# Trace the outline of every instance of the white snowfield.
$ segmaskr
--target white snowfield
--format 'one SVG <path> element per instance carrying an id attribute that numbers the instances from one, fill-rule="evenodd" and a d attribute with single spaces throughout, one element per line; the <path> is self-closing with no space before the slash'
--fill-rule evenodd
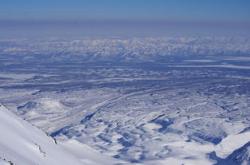
<path id="1" fill-rule="evenodd" d="M 93 149 L 74 140 L 70 140 L 57 144 L 53 139 L 37 128 L 25 121 L 19 118 L 3 106 L 0 103 L 0 128 L 1 132 L 0 143 L 0 165 L 7 165 L 11 164 L 20 165 L 100 165 L 98 164 L 107 165 L 119 163 L 112 158 L 105 157 Z M 170 146 L 174 146 L 180 149 L 180 154 L 174 157 L 163 160 L 154 161 L 150 161 L 146 164 L 193 164 L 213 164 L 217 162 L 209 160 L 206 156 L 206 153 L 216 152 L 217 156 L 224 159 L 237 149 L 238 149 L 250 141 L 250 132 L 246 132 L 240 134 L 230 135 L 224 139 L 217 145 L 204 145 L 203 149 L 195 143 L 188 143 L 182 142 L 169 144 Z M 186 153 L 193 153 L 194 158 L 195 157 L 199 159 L 185 159 Z M 196 153 L 197 147 L 199 149 Z"/>
<path id="2" fill-rule="evenodd" d="M 1 132 L 0 141 L 0 165 L 60 165 L 91 165 L 106 164 L 110 164 L 111 158 L 107 159 L 103 156 L 99 154 L 92 149 L 73 140 L 68 141 L 64 144 L 57 144 L 53 139 L 37 128 L 33 126 L 27 122 L 19 118 L 7 109 L 2 105 L 0 103 L 0 128 Z"/>
<path id="3" fill-rule="evenodd" d="M 222 158 L 226 158 L 228 156 L 234 151 L 245 145 L 246 143 L 250 142 L 250 132 L 246 132 L 244 133 L 243 133 L 235 135 L 230 135 L 224 139 L 217 145 L 216 146 L 215 151 L 218 157 Z"/>
<path id="4" fill-rule="evenodd" d="M 184 142 L 179 142 L 171 144 L 170 145 L 174 146 L 179 148 L 179 154 L 174 157 L 170 157 L 166 159 L 162 160 L 154 161 L 150 161 L 146 164 L 149 165 L 164 165 L 168 164 L 175 165 L 183 165 L 181 164 L 188 165 L 209 165 L 216 164 L 216 161 L 212 160 L 210 160 L 206 154 L 210 153 L 214 151 L 219 158 L 224 159 L 225 159 L 236 150 L 242 147 L 247 143 L 250 141 L 250 132 L 247 132 L 243 133 L 234 135 L 230 135 L 221 141 L 219 144 L 215 145 L 212 144 L 200 145 L 195 142 L 188 143 L 183 141 Z M 187 155 L 191 156 L 192 157 L 196 159 L 186 159 Z"/>

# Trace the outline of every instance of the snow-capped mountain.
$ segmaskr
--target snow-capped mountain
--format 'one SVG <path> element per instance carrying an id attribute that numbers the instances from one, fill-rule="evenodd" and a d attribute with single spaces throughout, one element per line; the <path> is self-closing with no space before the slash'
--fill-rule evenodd
<path id="1" fill-rule="evenodd" d="M 122 61 L 132 61 L 136 60 L 143 61 L 161 61 L 169 56 L 174 56 L 179 55 L 183 56 L 190 55 L 204 55 L 202 56 L 215 55 L 250 54 L 250 42 L 249 38 L 239 37 L 168 37 L 163 38 L 124 38 L 105 38 L 97 39 L 89 38 L 74 40 L 65 39 L 31 40 L 0 40 L 0 54 L 17 55 L 36 56 L 40 55 L 44 56 L 49 55 L 53 59 L 60 59 L 60 57 L 67 58 L 67 60 L 72 59 L 77 55 L 89 61 L 103 61 L 107 60 Z"/>

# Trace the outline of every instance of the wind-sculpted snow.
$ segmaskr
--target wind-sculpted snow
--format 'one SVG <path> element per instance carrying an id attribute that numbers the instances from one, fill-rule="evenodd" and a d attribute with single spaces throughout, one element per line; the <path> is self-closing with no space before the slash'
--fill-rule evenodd
<path id="1" fill-rule="evenodd" d="M 229 165 L 249 164 L 250 120 L 250 67 L 249 40 L 241 38 L 188 38 L 154 39 L 87 39 L 74 41 L 68 40 L 52 40 L 31 42 L 27 40 L 19 41 L 4 41 L 1 47 L 17 47 L 25 49 L 22 45 L 29 45 L 31 49 L 19 53 L 6 51 L 4 55 L 0 55 L 0 102 L 21 117 L 49 134 L 59 142 L 63 141 L 63 146 L 76 157 L 81 159 L 82 147 L 90 150 L 90 158 L 94 150 L 98 151 L 96 158 L 100 162 L 107 160 L 109 164 L 123 163 L 128 164 L 136 163 L 150 165 L 182 164 L 193 165 L 208 164 Z M 85 152 L 84 159 L 89 154 Z M 92 58 L 86 58 L 88 54 Z"/>

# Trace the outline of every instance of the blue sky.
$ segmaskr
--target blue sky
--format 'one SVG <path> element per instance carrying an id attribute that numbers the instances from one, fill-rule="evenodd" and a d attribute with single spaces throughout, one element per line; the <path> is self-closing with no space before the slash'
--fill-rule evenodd
<path id="1" fill-rule="evenodd" d="M 160 20 L 183 21 L 236 21 L 246 22 L 250 21 L 250 0 L 0 0 L 0 19 L 9 20 L 48 20 L 52 19 L 63 20 L 116 20 Z"/>
<path id="2" fill-rule="evenodd" d="M 214 36 L 223 35 L 250 35 L 250 0 L 0 0 L 0 37 L 19 36 L 17 37 L 38 36 L 65 36 L 69 37 L 88 36 L 148 36 L 189 35 L 216 35 Z"/>

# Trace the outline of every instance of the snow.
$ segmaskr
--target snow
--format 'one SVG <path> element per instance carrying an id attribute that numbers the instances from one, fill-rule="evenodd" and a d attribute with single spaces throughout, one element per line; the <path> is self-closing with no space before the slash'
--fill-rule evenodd
<path id="1" fill-rule="evenodd" d="M 250 132 L 245 132 L 243 133 L 234 135 L 230 135 L 224 139 L 223 139 L 221 143 L 220 143 L 215 147 L 215 151 L 218 157 L 226 159 L 225 158 L 228 156 L 234 151 L 240 148 L 249 142 L 250 142 Z"/>
<path id="2" fill-rule="evenodd" d="M 103 156 L 98 163 L 97 161 L 96 163 L 99 153 L 88 147 L 78 143 L 73 140 L 69 141 L 64 144 L 58 144 L 50 137 L 40 130 L 34 127 L 25 121 L 20 119 L 9 111 L 2 105 L 0 105 L 0 128 L 1 132 L 0 141 L 0 165 L 10 164 L 8 162 L 14 163 L 16 165 L 25 165 L 23 164 L 32 165 L 34 164 L 39 165 L 70 165 L 68 164 L 76 165 L 80 165 L 84 164 L 89 165 L 95 165 L 100 164 L 100 161 L 104 162 L 107 164 L 111 163 Z"/>
<path id="3" fill-rule="evenodd" d="M 223 64 L 221 65 L 178 65 L 172 66 L 177 68 L 179 67 L 180 68 L 220 68 L 235 69 L 250 70 L 250 66 L 233 65 L 231 64 Z"/>
<path id="4" fill-rule="evenodd" d="M 6 106 L 12 113 L 2 111 L 0 126 L 2 135 L 0 144 L 1 148 L 0 164 L 21 160 L 28 162 L 35 161 L 51 161 L 52 157 L 69 157 L 74 161 L 89 165 L 106 164 L 134 163 L 139 164 L 210 164 L 235 161 L 234 158 L 240 157 L 236 162 L 249 162 L 250 89 L 250 70 L 249 66 L 250 40 L 238 38 L 225 37 L 163 38 L 126 38 L 122 39 L 102 38 L 85 38 L 77 40 L 70 39 L 36 40 L 23 40 L 3 41 L 0 47 L 0 102 Z M 55 145 L 52 138 L 45 135 L 42 131 L 46 132 L 58 141 Z M 20 120 L 17 116 L 21 117 L 27 121 Z M 23 153 L 19 148 L 28 151 Z M 33 157 L 26 156 L 26 152 Z M 13 147 L 10 141 L 17 146 Z M 20 138 L 12 138 L 16 135 Z M 11 47 L 15 48 L 7 51 Z"/>
<path id="5" fill-rule="evenodd" d="M 209 165 L 214 164 L 217 162 L 213 160 L 210 160 L 207 154 L 208 153 L 210 153 L 215 152 L 218 157 L 222 159 L 225 159 L 236 150 L 242 147 L 246 144 L 250 142 L 250 132 L 246 132 L 244 133 L 234 135 L 230 135 L 221 141 L 218 145 L 208 144 L 200 145 L 199 143 L 193 142 L 179 141 L 168 144 L 170 148 L 174 149 L 177 153 L 174 157 L 170 157 L 163 160 L 154 161 L 150 161 L 145 164 L 149 165 L 153 165 L 156 164 L 163 165 L 167 164 L 178 165 L 182 164 L 189 165 L 200 164 L 205 165 Z"/>
<path id="6" fill-rule="evenodd" d="M 102 155 L 92 148 L 75 140 L 70 140 L 62 142 L 62 147 L 69 152 L 76 156 L 83 164 L 96 165 L 104 165 L 117 164 L 120 162 L 121 164 L 121 161 L 115 160 L 113 158 Z"/>
<path id="7" fill-rule="evenodd" d="M 71 53 L 71 55 L 88 56 L 90 53 L 92 59 L 110 59 L 116 57 L 128 61 L 135 59 L 143 61 L 154 61 L 155 57 L 159 56 L 180 55 L 206 55 L 229 54 L 239 53 L 244 54 L 248 54 L 250 51 L 250 40 L 243 37 L 152 37 L 145 37 L 143 38 L 98 38 L 95 39 L 91 38 L 84 38 L 77 40 L 72 39 L 64 40 L 57 39 L 49 40 L 12 40 L 6 40 L 2 41 L 2 46 L 0 46 L 0 54 L 23 55 L 28 54 L 32 55 L 33 54 L 57 54 L 55 55 Z M 3 43 L 12 43 L 12 45 L 6 44 Z M 51 58 L 59 58 L 54 56 Z"/>
<path id="8" fill-rule="evenodd" d="M 154 161 L 146 163 L 144 164 L 147 165 L 169 165 L 167 164 L 172 165 L 211 165 L 215 163 L 215 162 L 210 161 L 206 160 L 196 159 L 197 160 L 191 159 L 180 159 L 172 157 L 170 158 L 169 158 L 165 160 Z"/>

